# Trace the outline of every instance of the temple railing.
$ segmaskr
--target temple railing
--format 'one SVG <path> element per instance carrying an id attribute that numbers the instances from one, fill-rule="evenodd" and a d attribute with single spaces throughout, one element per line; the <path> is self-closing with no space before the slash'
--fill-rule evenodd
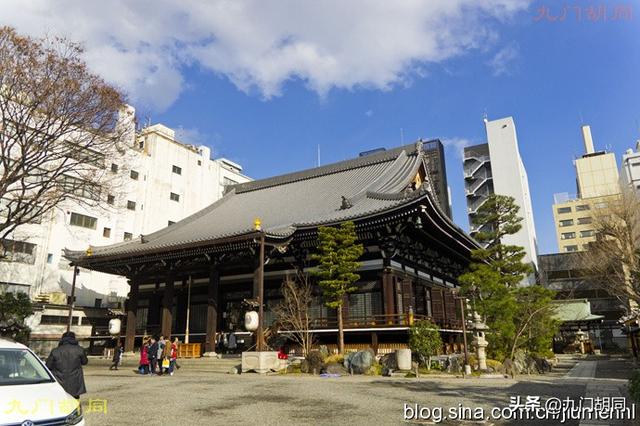
<path id="1" fill-rule="evenodd" d="M 370 315 L 362 317 L 353 317 L 343 318 L 343 324 L 344 328 L 353 328 L 408 327 L 417 321 L 422 320 L 430 320 L 443 329 L 453 329 L 458 330 L 462 328 L 462 323 L 458 320 L 453 320 L 435 319 L 426 315 L 412 314 L 382 314 L 378 315 Z M 311 329 L 333 329 L 338 327 L 338 323 L 336 318 L 316 318 L 311 321 Z"/>

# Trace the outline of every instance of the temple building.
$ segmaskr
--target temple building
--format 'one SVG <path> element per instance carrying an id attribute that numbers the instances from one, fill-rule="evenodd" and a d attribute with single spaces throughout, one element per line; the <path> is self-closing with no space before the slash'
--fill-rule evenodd
<path id="1" fill-rule="evenodd" d="M 429 162 L 423 142 L 413 144 L 299 172 L 233 185 L 222 198 L 206 208 L 164 229 L 118 244 L 89 248 L 86 252 L 68 251 L 66 255 L 76 266 L 127 277 L 130 287 L 127 311 L 125 350 L 132 351 L 146 332 L 181 337 L 188 333 L 191 342 L 201 342 L 205 351 L 214 352 L 216 332 L 236 332 L 245 349 L 251 348 L 253 339 L 243 328 L 244 311 L 252 309 L 247 302 L 258 300 L 260 277 L 260 241 L 264 240 L 264 328 L 276 321 L 272 308 L 282 301 L 281 286 L 286 276 L 301 270 L 309 272 L 315 268 L 310 256 L 316 249 L 318 227 L 353 221 L 365 252 L 361 259 L 360 277 L 356 291 L 346 297 L 344 309 L 346 346 L 368 344 L 377 350 L 380 345 L 406 343 L 409 324 L 415 319 L 430 318 L 440 326 L 445 341 L 457 349 L 461 340 L 460 302 L 456 298 L 457 278 L 469 264 L 471 250 L 478 248 L 477 243 L 449 219 L 438 200 L 429 176 Z M 320 288 L 315 288 L 316 301 L 312 307 L 312 327 L 320 343 L 335 343 L 337 334 L 336 313 L 323 304 Z M 260 218 L 261 226 L 257 231 L 254 225 L 255 218 Z"/>

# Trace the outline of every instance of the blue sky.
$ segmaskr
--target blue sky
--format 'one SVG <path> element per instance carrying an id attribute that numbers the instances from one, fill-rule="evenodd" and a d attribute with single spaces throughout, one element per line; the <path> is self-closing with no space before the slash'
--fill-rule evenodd
<path id="1" fill-rule="evenodd" d="M 179 129 L 185 141 L 211 145 L 215 154 L 239 162 L 250 177 L 259 178 L 315 166 L 317 145 L 321 145 L 322 164 L 357 156 L 361 150 L 399 145 L 402 128 L 405 144 L 416 139 L 438 137 L 446 142 L 447 169 L 455 222 L 467 228 L 460 151 L 464 144 L 484 143 L 483 113 L 491 119 L 514 116 L 521 152 L 529 177 L 540 253 L 557 251 L 551 211 L 552 197 L 555 192 L 575 192 L 575 175 L 571 160 L 582 153 L 580 122 L 591 125 L 596 148 L 608 148 L 620 157 L 640 136 L 640 2 L 572 1 L 564 20 L 535 19 L 542 6 L 555 16 L 561 15 L 563 3 L 555 1 L 493 0 L 481 7 L 454 0 L 447 2 L 407 2 L 395 10 L 383 2 L 326 3 L 320 11 L 307 2 L 287 3 L 260 10 L 260 2 L 244 2 L 242 10 L 218 8 L 203 10 L 196 3 L 182 2 L 180 8 L 171 1 L 151 12 L 140 2 L 118 4 L 128 12 L 79 8 L 72 9 L 86 25 L 71 29 L 56 12 L 44 13 L 46 2 L 34 2 L 26 12 L 17 1 L 0 21 L 28 34 L 41 35 L 42 28 L 87 43 L 87 62 L 106 78 L 124 88 L 140 114 Z M 607 7 L 608 21 L 589 19 L 588 8 Z M 629 19 L 611 20 L 616 7 L 625 7 L 635 15 Z M 148 14 L 135 29 L 129 25 L 143 9 Z M 259 40 L 271 37 L 279 42 L 265 51 Z"/>

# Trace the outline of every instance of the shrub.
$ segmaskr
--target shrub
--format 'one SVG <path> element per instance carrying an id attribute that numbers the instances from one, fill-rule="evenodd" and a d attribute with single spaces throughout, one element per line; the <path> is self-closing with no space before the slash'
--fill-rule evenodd
<path id="1" fill-rule="evenodd" d="M 632 399 L 637 402 L 640 402 L 640 369 L 636 369 L 629 380 L 629 392 Z"/>
<path id="2" fill-rule="evenodd" d="M 335 354 L 327 356 L 324 360 L 324 363 L 327 364 L 337 363 L 338 364 L 343 364 L 344 360 L 344 355 L 342 354 Z"/>
<path id="3" fill-rule="evenodd" d="M 367 375 L 376 376 L 381 376 L 383 367 L 381 363 L 375 362 L 365 374 Z"/>
<path id="4" fill-rule="evenodd" d="M 426 364 L 430 369 L 430 358 L 435 355 L 437 355 L 442 346 L 442 341 L 438 327 L 436 324 L 428 320 L 423 320 L 415 323 L 410 329 L 409 346 L 413 352 L 418 358 L 421 364 Z"/>

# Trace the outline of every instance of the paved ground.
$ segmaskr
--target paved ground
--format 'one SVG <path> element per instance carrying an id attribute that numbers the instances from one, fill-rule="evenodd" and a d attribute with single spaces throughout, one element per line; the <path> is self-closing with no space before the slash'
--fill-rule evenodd
<path id="1" fill-rule="evenodd" d="M 403 406 L 440 407 L 457 411 L 458 407 L 483 407 L 487 414 L 492 407 L 507 407 L 514 396 L 540 396 L 542 401 L 552 397 L 579 399 L 586 396 L 625 395 L 626 376 L 631 372 L 631 364 L 624 359 L 566 362 L 552 374 L 511 379 L 490 379 L 434 378 L 414 379 L 355 376 L 351 377 L 329 378 L 283 375 L 261 376 L 255 374 L 231 375 L 212 372 L 195 364 L 185 365 L 173 377 L 152 377 L 135 375 L 130 368 L 112 371 L 97 365 L 86 367 L 85 374 L 89 393 L 83 396 L 87 423 L 91 425 L 139 425 L 143 423 L 156 425 L 229 424 L 345 424 L 356 425 L 403 424 Z M 441 424 L 525 424 L 524 422 L 487 421 L 481 423 L 446 420 Z M 96 407 L 89 407 L 89 401 L 106 401 L 106 413 L 94 412 Z M 583 425 L 596 423 L 569 421 L 564 424 Z M 558 421 L 541 422 L 537 421 L 526 424 L 559 424 Z M 409 421 L 409 423 L 433 424 L 433 421 Z M 616 424 L 635 424 L 630 422 Z"/>

